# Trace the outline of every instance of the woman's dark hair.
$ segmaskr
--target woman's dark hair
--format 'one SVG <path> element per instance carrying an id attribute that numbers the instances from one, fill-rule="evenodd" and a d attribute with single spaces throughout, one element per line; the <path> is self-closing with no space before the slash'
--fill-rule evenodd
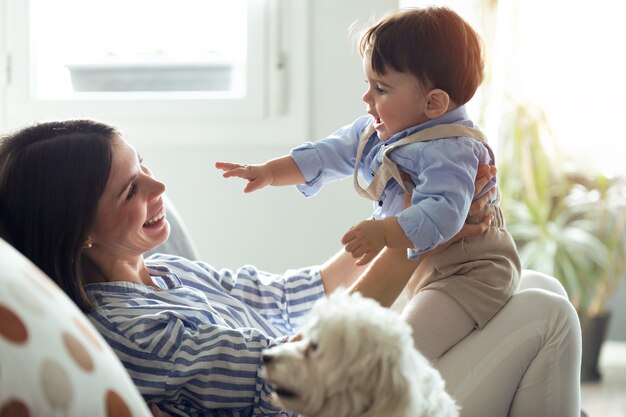
<path id="1" fill-rule="evenodd" d="M 382 19 L 367 30 L 361 39 L 359 47 L 361 55 L 370 57 L 372 68 L 377 73 L 384 74 L 390 69 L 399 72 L 409 72 L 422 82 L 445 91 L 458 106 L 463 105 L 471 99 L 484 78 L 484 63 L 481 39 L 471 26 L 452 10 L 445 7 L 427 7 L 402 10 Z"/>
<path id="2" fill-rule="evenodd" d="M 83 289 L 82 263 L 86 261 L 81 251 L 87 239 L 96 215 L 98 203 L 108 179 L 112 161 L 112 142 L 119 134 L 116 128 L 90 120 L 70 120 L 35 124 L 3 137 L 0 143 L 0 216 L 3 220 L 9 242 L 54 280 L 83 311 L 88 311 L 92 306 Z"/>

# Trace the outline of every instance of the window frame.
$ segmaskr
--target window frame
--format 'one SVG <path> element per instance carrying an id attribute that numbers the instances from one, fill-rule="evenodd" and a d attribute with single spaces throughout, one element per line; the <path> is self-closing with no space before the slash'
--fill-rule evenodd
<path id="1" fill-rule="evenodd" d="M 168 99 L 156 98 L 150 95 L 120 99 L 92 99 L 78 98 L 58 100 L 39 99 L 32 96 L 34 76 L 31 72 L 32 55 L 29 50 L 29 0 L 1 0 L 0 21 L 5 29 L 0 35 L 0 68 L 7 64 L 7 82 L 3 82 L 0 69 L 0 97 L 3 101 L 0 123 L 3 127 L 12 128 L 40 120 L 83 117 L 100 120 L 117 126 L 129 135 L 133 135 L 133 142 L 168 143 L 174 141 L 182 143 L 214 143 L 224 139 L 245 144 L 264 136 L 273 143 L 289 140 L 295 132 L 305 137 L 308 128 L 307 109 L 308 78 L 306 47 L 308 40 L 308 0 L 248 0 L 249 19 L 248 44 L 249 62 L 246 78 L 248 97 L 243 99 L 231 98 L 211 98 L 211 94 L 185 98 L 174 92 Z"/>

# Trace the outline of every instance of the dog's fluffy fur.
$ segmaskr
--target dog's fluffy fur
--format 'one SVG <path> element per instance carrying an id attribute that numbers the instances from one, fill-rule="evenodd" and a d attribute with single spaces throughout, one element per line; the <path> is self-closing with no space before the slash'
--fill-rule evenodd
<path id="1" fill-rule="evenodd" d="M 382 307 L 373 300 L 365 298 L 357 294 L 348 295 L 343 291 L 335 291 L 329 298 L 319 301 L 314 307 L 311 317 L 302 331 L 303 338 L 297 342 L 279 345 L 264 352 L 264 372 L 267 382 L 275 387 L 274 402 L 282 408 L 297 412 L 308 417 L 447 417 L 458 416 L 458 407 L 444 389 L 444 382 L 438 371 L 414 347 L 410 327 L 396 313 Z"/>

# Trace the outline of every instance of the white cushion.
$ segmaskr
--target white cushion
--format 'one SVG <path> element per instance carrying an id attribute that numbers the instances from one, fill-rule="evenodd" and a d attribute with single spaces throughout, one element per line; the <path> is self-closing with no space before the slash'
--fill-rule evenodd
<path id="1" fill-rule="evenodd" d="M 151 413 L 117 357 L 75 304 L 57 287 L 55 283 L 6 242 L 0 239 L 0 416 L 90 416 L 149 417 Z"/>

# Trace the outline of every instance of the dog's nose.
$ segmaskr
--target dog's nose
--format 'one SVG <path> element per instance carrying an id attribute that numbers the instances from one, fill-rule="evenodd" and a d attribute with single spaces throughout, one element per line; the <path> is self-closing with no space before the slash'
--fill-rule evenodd
<path id="1" fill-rule="evenodd" d="M 271 354 L 263 353 L 261 359 L 263 363 L 264 364 L 268 364 L 272 361 L 273 357 Z"/>

